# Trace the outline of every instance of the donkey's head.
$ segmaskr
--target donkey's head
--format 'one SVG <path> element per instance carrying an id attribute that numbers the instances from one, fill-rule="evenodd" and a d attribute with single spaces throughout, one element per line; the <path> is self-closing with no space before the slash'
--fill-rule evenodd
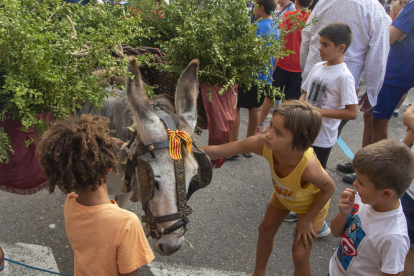
<path id="1" fill-rule="evenodd" d="M 161 255 L 170 255 L 179 250 L 184 242 L 184 236 L 186 220 L 186 214 L 182 214 L 183 220 L 175 215 L 185 213 L 180 210 L 178 204 L 179 198 L 176 186 L 180 179 L 177 175 L 177 162 L 173 159 L 169 147 L 165 147 L 165 141 L 169 142 L 169 135 L 166 127 L 167 123 L 160 119 L 158 111 L 154 111 L 152 105 L 161 106 L 162 112 L 167 113 L 177 128 L 171 131 L 184 131 L 188 136 L 192 136 L 196 121 L 196 102 L 198 90 L 197 70 L 199 64 L 197 60 L 192 60 L 179 79 L 176 92 L 175 103 L 177 113 L 175 115 L 173 107 L 161 99 L 149 100 L 143 86 L 140 73 L 135 58 L 130 58 L 129 70 L 135 78 L 128 78 L 126 91 L 128 100 L 134 120 L 134 124 L 142 144 L 137 169 L 140 188 L 151 183 L 150 192 L 141 192 L 141 200 L 145 206 L 147 222 L 154 218 L 151 231 L 154 250 Z M 182 142 L 181 150 L 184 163 L 184 167 L 181 171 L 185 174 L 185 179 L 181 178 L 181 182 L 188 191 L 191 180 L 198 172 L 198 164 L 193 155 L 189 153 L 183 139 L 176 138 Z M 147 145 L 155 145 L 155 149 Z M 156 146 L 164 143 L 164 146 Z"/>

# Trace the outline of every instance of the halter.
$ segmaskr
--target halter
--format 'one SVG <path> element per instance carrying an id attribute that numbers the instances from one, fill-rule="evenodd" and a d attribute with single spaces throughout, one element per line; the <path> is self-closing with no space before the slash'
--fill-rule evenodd
<path id="1" fill-rule="evenodd" d="M 186 192 L 185 169 L 181 146 L 175 148 L 173 153 L 170 144 L 173 143 L 170 139 L 146 145 L 139 141 L 137 133 L 134 132 L 135 136 L 134 140 L 130 141 L 126 147 L 129 157 L 123 164 L 127 165 L 124 179 L 125 181 L 124 192 L 132 191 L 130 185 L 135 168 L 137 168 L 141 197 L 142 208 L 146 214 L 141 219 L 149 225 L 150 230 L 149 234 L 154 238 L 159 238 L 163 235 L 170 234 L 182 227 L 184 231 L 180 236 L 184 235 L 187 230 L 186 226 L 189 222 L 187 216 L 192 213 L 191 207 L 187 205 L 187 201 L 195 190 L 206 187 L 210 182 L 212 175 L 211 162 L 207 155 L 196 146 L 193 139 L 186 134 L 184 135 L 177 131 L 178 142 L 182 143 L 191 149 L 189 142 L 200 152 L 193 152 L 199 164 L 199 174 L 196 174 L 191 181 L 189 192 Z M 178 212 L 172 214 L 161 216 L 154 216 L 148 206 L 148 202 L 152 199 L 154 192 L 154 177 L 152 165 L 156 158 L 155 150 L 169 148 L 171 155 L 173 158 L 176 186 Z M 171 116 L 167 113 L 161 105 L 152 105 L 153 111 L 161 120 L 167 130 L 176 130 L 177 128 Z M 177 220 L 177 222 L 161 231 L 156 227 L 156 223 L 162 223 Z M 152 158 L 148 160 L 139 157 L 149 152 Z M 210 168 L 200 174 L 200 165 L 206 166 Z M 133 195 L 132 201 L 136 201 L 135 195 Z M 132 145 L 135 144 L 135 149 Z"/>

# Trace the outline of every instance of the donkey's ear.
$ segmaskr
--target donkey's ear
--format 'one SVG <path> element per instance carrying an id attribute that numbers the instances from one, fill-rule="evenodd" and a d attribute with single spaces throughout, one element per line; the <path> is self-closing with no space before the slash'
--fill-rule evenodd
<path id="1" fill-rule="evenodd" d="M 199 65 L 199 61 L 195 59 L 190 62 L 188 66 L 185 70 L 181 75 L 178 81 L 175 100 L 175 106 L 178 114 L 184 118 L 193 130 L 195 128 L 197 115 L 197 108 L 196 101 L 197 103 L 198 85 L 198 77 L 197 77 Z"/>
<path id="2" fill-rule="evenodd" d="M 148 137 L 150 133 L 154 127 L 154 124 L 160 123 L 152 109 L 150 103 L 149 99 L 147 95 L 143 86 L 143 82 L 141 79 L 141 75 L 135 57 L 131 56 L 129 59 L 128 72 L 132 74 L 133 78 L 127 77 L 126 84 L 126 91 L 127 97 L 134 119 L 136 125 L 143 141 L 144 141 L 143 137 Z"/>

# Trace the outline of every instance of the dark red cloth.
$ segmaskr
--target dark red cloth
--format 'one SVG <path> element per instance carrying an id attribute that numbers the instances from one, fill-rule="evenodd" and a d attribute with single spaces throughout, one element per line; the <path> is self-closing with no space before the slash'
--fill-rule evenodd
<path id="1" fill-rule="evenodd" d="M 230 133 L 235 121 L 238 89 L 238 85 L 236 84 L 233 89 L 229 87 L 221 96 L 217 93 L 224 87 L 220 86 L 214 86 L 200 82 L 200 87 L 201 91 L 208 124 L 207 126 L 209 133 L 209 145 L 219 145 L 227 143 L 230 141 Z M 220 168 L 225 162 L 225 157 L 217 160 L 212 160 L 213 168 Z M 211 102 L 209 101 L 208 96 L 210 90 L 211 92 Z"/>
<path id="2" fill-rule="evenodd" d="M 27 195 L 33 194 L 41 190 L 46 187 L 46 177 L 41 170 L 38 161 L 38 155 L 36 149 L 36 143 L 32 143 L 26 148 L 25 141 L 31 138 L 36 138 L 36 134 L 33 127 L 29 128 L 27 132 L 22 132 L 22 125 L 20 120 L 7 119 L 5 122 L 0 121 L 0 127 L 3 127 L 6 133 L 10 139 L 14 154 L 10 154 L 10 158 L 9 163 L 0 163 L 0 189 L 11 193 Z M 51 114 L 46 114 L 46 122 L 51 122 Z M 39 114 L 38 119 L 44 118 Z"/>
<path id="3" fill-rule="evenodd" d="M 292 53 L 288 56 L 279 59 L 277 66 L 287 71 L 294 72 L 302 72 L 300 65 L 300 52 L 302 28 L 296 29 L 296 31 L 292 33 L 287 34 L 284 38 L 285 42 L 285 49 L 293 51 L 296 53 Z M 296 14 L 296 21 L 302 21 L 306 22 L 309 16 L 309 14 L 305 11 L 300 12 L 298 11 L 292 11 L 285 13 L 282 19 L 281 28 L 282 32 L 285 31 L 289 31 L 295 23 L 290 23 L 290 17 Z"/>

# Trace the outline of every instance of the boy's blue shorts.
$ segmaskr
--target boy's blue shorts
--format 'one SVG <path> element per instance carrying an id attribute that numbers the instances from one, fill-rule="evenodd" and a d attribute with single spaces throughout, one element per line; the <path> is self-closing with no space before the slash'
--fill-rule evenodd
<path id="1" fill-rule="evenodd" d="M 410 239 L 411 249 L 414 249 L 414 199 L 412 199 L 408 193 L 405 193 L 401 198 L 401 202 L 403 209 L 403 211 L 406 217 L 407 222 L 409 239 Z"/>
<path id="2" fill-rule="evenodd" d="M 390 119 L 394 111 L 404 94 L 408 93 L 409 89 L 387 85 L 388 84 L 383 84 L 383 85 L 378 95 L 377 101 L 377 105 L 372 108 L 371 111 L 372 116 L 378 119 Z"/>

